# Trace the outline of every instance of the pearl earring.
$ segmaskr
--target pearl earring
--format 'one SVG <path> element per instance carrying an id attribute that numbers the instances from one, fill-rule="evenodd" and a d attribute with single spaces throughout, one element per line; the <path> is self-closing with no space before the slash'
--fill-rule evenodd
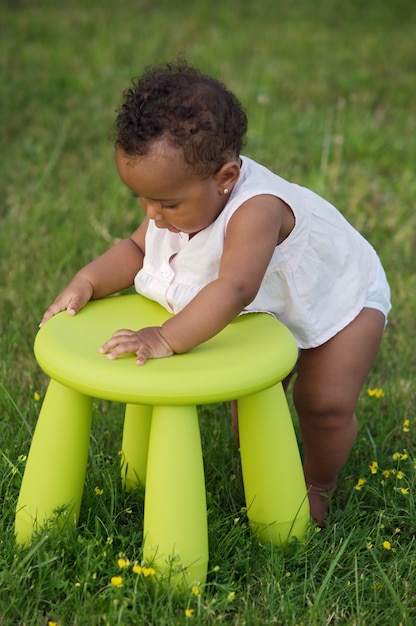
<path id="1" fill-rule="evenodd" d="M 228 188 L 224 188 L 223 192 L 224 194 L 228 194 L 229 190 Z"/>

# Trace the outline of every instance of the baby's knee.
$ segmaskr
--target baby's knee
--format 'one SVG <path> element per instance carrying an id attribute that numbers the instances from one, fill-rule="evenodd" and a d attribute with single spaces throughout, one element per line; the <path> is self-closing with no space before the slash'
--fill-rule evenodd
<path id="1" fill-rule="evenodd" d="M 300 419 L 307 419 L 316 420 L 324 422 L 331 422 L 348 421 L 353 419 L 355 406 L 349 402 L 344 402 L 338 398 L 324 397 L 317 396 L 310 398 L 298 397 L 294 393 L 294 404 L 297 412 Z"/>

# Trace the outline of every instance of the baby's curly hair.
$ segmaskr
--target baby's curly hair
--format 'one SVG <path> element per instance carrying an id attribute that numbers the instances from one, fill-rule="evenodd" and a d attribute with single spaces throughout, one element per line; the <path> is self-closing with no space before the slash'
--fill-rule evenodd
<path id="1" fill-rule="evenodd" d="M 182 149 L 185 161 L 192 169 L 196 175 L 207 177 L 213 174 L 228 160 L 238 158 L 245 141 L 247 129 L 247 117 L 238 99 L 219 80 L 203 75 L 184 60 L 162 66 L 148 67 L 142 76 L 132 81 L 132 86 L 124 92 L 123 101 L 117 112 L 115 144 L 128 155 L 134 157 L 147 155 L 153 141 L 164 138 L 172 147 Z"/>

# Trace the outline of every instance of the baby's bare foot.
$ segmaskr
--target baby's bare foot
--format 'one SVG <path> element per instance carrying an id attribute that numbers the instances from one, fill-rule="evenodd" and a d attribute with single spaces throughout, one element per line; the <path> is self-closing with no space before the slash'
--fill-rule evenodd
<path id="1" fill-rule="evenodd" d="M 328 484 L 321 484 L 313 483 L 305 474 L 305 480 L 308 491 L 308 498 L 309 500 L 311 517 L 319 526 L 323 524 L 328 513 L 330 500 L 336 489 L 337 483 L 337 478 L 336 478 Z"/>

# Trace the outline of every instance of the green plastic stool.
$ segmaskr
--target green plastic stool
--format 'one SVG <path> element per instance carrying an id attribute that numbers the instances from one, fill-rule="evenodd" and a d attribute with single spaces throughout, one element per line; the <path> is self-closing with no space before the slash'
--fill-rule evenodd
<path id="1" fill-rule="evenodd" d="M 185 354 L 149 361 L 143 366 L 135 366 L 135 355 L 127 355 L 111 362 L 97 350 L 117 328 L 138 328 L 162 324 L 170 314 L 155 302 L 136 294 L 92 301 L 73 318 L 64 311 L 51 319 L 38 332 L 35 343 L 35 354 L 40 366 L 51 378 L 34 434 L 21 487 L 16 516 L 16 536 L 19 543 L 29 543 L 34 530 L 57 521 L 56 511 L 66 507 L 67 515 L 75 524 L 79 516 L 87 463 L 93 397 L 126 403 L 122 450 L 122 477 L 126 488 L 134 488 L 139 482 L 145 485 L 144 540 L 143 559 L 166 576 L 173 561 L 181 564 L 181 578 L 186 584 L 205 583 L 208 564 L 207 519 L 203 462 L 196 405 L 238 399 L 241 462 L 249 522 L 261 540 L 280 545 L 295 537 L 301 539 L 309 522 L 309 509 L 299 452 L 281 381 L 292 369 L 297 357 L 297 348 L 291 333 L 270 315 L 259 313 L 240 316 L 215 337 Z"/>

